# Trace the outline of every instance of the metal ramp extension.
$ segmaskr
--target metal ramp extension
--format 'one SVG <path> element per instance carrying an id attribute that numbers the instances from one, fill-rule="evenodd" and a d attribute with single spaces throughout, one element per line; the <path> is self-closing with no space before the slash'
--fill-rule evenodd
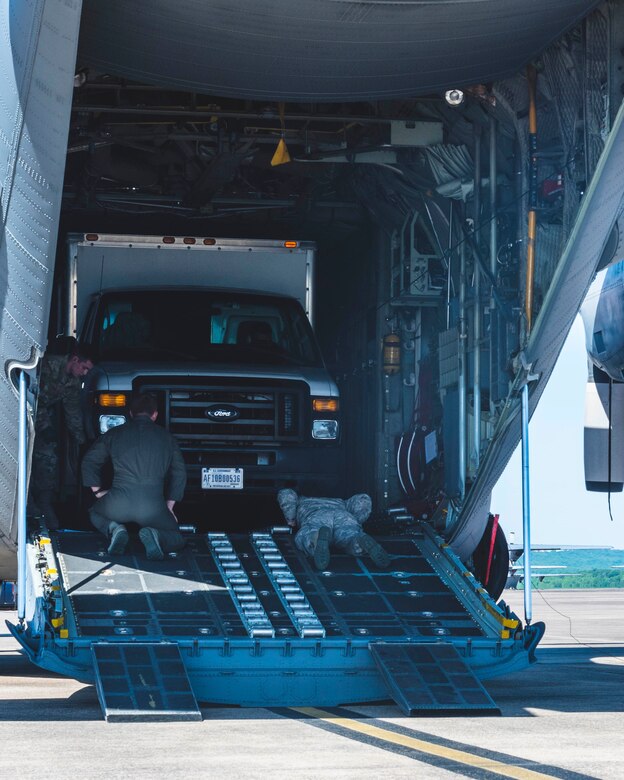
<path id="1" fill-rule="evenodd" d="M 453 645 L 448 643 L 424 644 L 372 642 L 368 645 L 372 656 L 388 689 L 388 693 L 407 716 L 419 715 L 501 714 L 499 709 Z"/>
<path id="2" fill-rule="evenodd" d="M 202 719 L 177 643 L 112 643 L 99 642 L 91 644 L 95 673 L 97 693 L 106 722 L 140 721 L 198 721 Z"/>

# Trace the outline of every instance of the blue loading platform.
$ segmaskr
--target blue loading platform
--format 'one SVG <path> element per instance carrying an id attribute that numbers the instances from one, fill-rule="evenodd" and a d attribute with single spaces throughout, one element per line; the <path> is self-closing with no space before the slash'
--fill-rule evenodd
<path id="1" fill-rule="evenodd" d="M 10 627 L 33 662 L 44 668 L 96 685 L 105 717 L 110 720 L 155 719 L 198 719 L 197 702 L 257 706 L 329 706 L 393 698 L 406 714 L 498 712 L 480 681 L 527 667 L 541 635 L 524 627 L 502 602 L 497 605 L 439 537 L 425 524 L 399 536 L 379 537 L 391 558 L 390 569 L 378 570 L 370 560 L 334 553 L 328 570 L 319 572 L 295 546 L 293 536 L 283 528 L 264 533 L 187 535 L 186 549 L 159 562 L 146 561 L 137 539 L 122 556 L 108 556 L 104 537 L 93 533 L 65 531 L 32 535 L 28 547 L 27 619 L 24 628 Z"/>

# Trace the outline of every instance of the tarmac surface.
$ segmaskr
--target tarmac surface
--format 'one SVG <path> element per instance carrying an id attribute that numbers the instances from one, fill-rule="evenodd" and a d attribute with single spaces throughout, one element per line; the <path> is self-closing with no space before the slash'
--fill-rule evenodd
<path id="1" fill-rule="evenodd" d="M 534 592 L 533 621 L 545 620 L 548 631 L 538 649 L 538 662 L 524 672 L 485 683 L 488 690 L 502 711 L 502 717 L 405 718 L 392 702 L 327 710 L 301 709 L 276 710 L 202 707 L 202 723 L 108 724 L 103 721 L 94 687 L 39 670 L 21 655 L 14 640 L 0 627 L 0 777 L 97 780 L 123 778 L 314 778 L 452 778 L 600 778 L 620 780 L 624 775 L 624 589 L 620 590 L 551 590 Z M 523 591 L 506 591 L 503 597 L 518 614 L 523 616 Z M 15 613 L 3 612 L 0 617 L 15 621 Z"/>

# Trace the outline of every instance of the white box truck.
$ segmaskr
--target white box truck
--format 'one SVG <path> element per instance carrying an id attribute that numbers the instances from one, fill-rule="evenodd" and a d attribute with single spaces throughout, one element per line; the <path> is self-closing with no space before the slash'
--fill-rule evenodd
<path id="1" fill-rule="evenodd" d="M 339 476 L 339 400 L 337 387 L 325 367 L 312 330 L 315 244 L 297 241 L 243 240 L 196 237 L 85 234 L 69 236 L 64 332 L 92 348 L 96 366 L 86 380 L 86 424 L 92 438 L 126 421 L 130 394 L 142 390 L 158 395 L 160 421 L 179 441 L 188 471 L 187 499 L 199 498 L 213 491 L 242 491 L 246 493 L 270 493 L 287 486 L 305 493 L 325 494 L 335 490 Z"/>

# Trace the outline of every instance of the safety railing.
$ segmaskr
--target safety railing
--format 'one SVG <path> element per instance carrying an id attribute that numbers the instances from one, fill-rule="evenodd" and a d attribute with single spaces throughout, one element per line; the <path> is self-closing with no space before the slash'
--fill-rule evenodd
<path id="1" fill-rule="evenodd" d="M 26 537 L 27 533 L 26 522 L 27 490 L 27 457 L 28 437 L 27 414 L 27 376 L 24 371 L 20 371 L 19 378 L 18 437 L 18 491 L 17 502 L 18 510 L 17 514 L 18 528 L 18 565 L 17 588 L 17 607 L 19 624 L 24 624 L 26 609 Z"/>

